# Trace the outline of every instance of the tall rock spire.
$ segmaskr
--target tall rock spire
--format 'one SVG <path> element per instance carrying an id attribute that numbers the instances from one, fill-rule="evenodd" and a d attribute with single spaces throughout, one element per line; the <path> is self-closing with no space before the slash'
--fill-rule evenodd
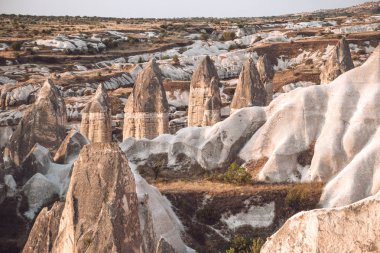
<path id="1" fill-rule="evenodd" d="M 260 76 L 257 70 L 252 58 L 249 58 L 244 65 L 240 74 L 234 96 L 231 103 L 231 111 L 245 107 L 254 106 L 265 106 L 266 104 L 267 94 L 265 88 L 260 79 Z"/>
<path id="2" fill-rule="evenodd" d="M 209 126 L 213 125 L 221 120 L 221 112 L 222 104 L 220 96 L 220 92 L 218 82 L 215 78 L 212 78 L 211 82 L 211 86 L 209 90 L 208 96 L 205 103 L 203 119 L 202 124 L 202 126 Z"/>
<path id="3" fill-rule="evenodd" d="M 327 84 L 334 80 L 341 74 L 350 70 L 354 68 L 348 43 L 344 37 L 337 43 L 329 58 L 325 64 L 320 75 L 321 84 Z"/>
<path id="4" fill-rule="evenodd" d="M 273 67 L 270 62 L 268 57 L 265 53 L 263 56 L 260 56 L 257 62 L 257 69 L 260 76 L 260 79 L 265 88 L 267 95 L 266 101 L 266 105 L 267 105 L 272 101 L 273 97 L 273 78 L 275 73 Z"/>
<path id="5" fill-rule="evenodd" d="M 5 152 L 5 156 L 8 156 L 16 165 L 20 165 L 23 160 L 36 143 L 38 143 L 47 148 L 54 153 L 58 149 L 66 134 L 66 127 L 67 119 L 65 103 L 58 90 L 50 79 L 47 79 L 39 91 L 37 100 L 36 100 L 31 109 L 23 118 L 20 122 L 16 130 L 11 137 Z"/>
<path id="6" fill-rule="evenodd" d="M 99 142 L 112 142 L 112 130 L 110 100 L 106 91 L 102 84 L 100 84 L 93 98 L 86 104 L 81 113 L 82 119 L 80 128 L 80 132 L 87 137 L 90 141 L 94 143 Z"/>
<path id="7" fill-rule="evenodd" d="M 220 96 L 219 92 L 210 92 L 212 89 L 213 83 L 216 83 L 219 87 L 219 78 L 215 67 L 212 61 L 209 56 L 206 56 L 200 63 L 194 73 L 190 85 L 189 105 L 188 112 L 188 126 L 199 126 L 203 125 L 204 121 L 204 116 L 206 108 L 206 102 L 213 96 L 219 97 L 213 100 L 220 100 Z"/>
<path id="8" fill-rule="evenodd" d="M 161 72 L 155 60 L 151 60 L 138 76 L 135 83 L 133 90 L 126 104 L 124 111 L 125 112 L 124 119 L 123 139 L 130 137 L 152 139 L 163 133 L 168 133 L 168 114 L 169 108 L 164 88 L 162 82 Z"/>

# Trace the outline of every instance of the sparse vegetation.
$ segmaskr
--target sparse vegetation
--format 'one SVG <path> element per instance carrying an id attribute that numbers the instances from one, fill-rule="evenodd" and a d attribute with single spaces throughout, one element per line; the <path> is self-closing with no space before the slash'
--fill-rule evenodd
<path id="1" fill-rule="evenodd" d="M 309 185 L 300 185 L 302 184 L 292 187 L 294 188 L 289 189 L 285 198 L 285 205 L 286 207 L 290 207 L 297 210 L 298 209 L 302 208 L 304 202 L 305 202 L 310 198 L 311 190 L 308 186 Z"/>
<path id="2" fill-rule="evenodd" d="M 179 65 L 180 63 L 179 59 L 177 55 L 174 55 L 172 59 L 173 63 L 173 65 Z"/>

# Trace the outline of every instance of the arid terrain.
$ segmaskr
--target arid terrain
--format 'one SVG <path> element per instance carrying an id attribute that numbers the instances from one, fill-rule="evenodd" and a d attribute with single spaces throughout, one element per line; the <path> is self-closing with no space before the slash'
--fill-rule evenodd
<path id="1" fill-rule="evenodd" d="M 52 16 L 0 15 L 0 252 L 163 252 L 244 252 L 347 252 L 380 252 L 380 168 L 378 136 L 380 132 L 380 1 L 345 8 L 269 17 L 235 18 L 211 18 L 131 19 L 73 16 Z"/>

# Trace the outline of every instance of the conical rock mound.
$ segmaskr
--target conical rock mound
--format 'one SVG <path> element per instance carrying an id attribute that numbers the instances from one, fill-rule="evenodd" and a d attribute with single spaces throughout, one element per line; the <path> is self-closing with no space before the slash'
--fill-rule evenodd
<path id="1" fill-rule="evenodd" d="M 231 104 L 231 110 L 239 109 L 244 107 L 257 106 L 265 106 L 266 104 L 267 94 L 264 86 L 261 80 L 258 72 L 252 58 L 249 58 L 243 66 L 242 70 L 240 74 L 235 92 Z"/>
<path id="2" fill-rule="evenodd" d="M 111 107 L 110 100 L 106 91 L 102 84 L 100 84 L 97 89 L 96 93 L 89 103 L 87 103 L 81 112 L 82 117 L 80 129 L 80 132 L 89 139 L 93 143 L 99 142 L 103 142 L 103 143 L 112 141 L 112 134 L 111 111 Z"/>
<path id="3" fill-rule="evenodd" d="M 188 126 L 202 126 L 207 101 L 210 97 L 212 87 L 212 83 L 215 82 L 219 85 L 219 78 L 215 67 L 212 61 L 209 56 L 205 56 L 199 64 L 197 68 L 193 74 L 192 79 L 190 85 L 189 104 L 188 111 Z M 218 98 L 220 100 L 220 93 Z"/>
<path id="4" fill-rule="evenodd" d="M 38 143 L 47 148 L 54 153 L 58 148 L 65 136 L 66 132 L 66 126 L 67 120 L 65 103 L 58 90 L 50 79 L 47 79 L 39 92 L 38 97 L 31 109 L 23 118 L 20 122 L 16 130 L 12 135 L 8 144 L 6 154 L 16 165 L 19 165 L 35 144 Z"/>
<path id="5" fill-rule="evenodd" d="M 74 165 L 69 188 L 66 198 L 65 206 L 60 221 L 58 234 L 52 252 L 114 252 L 141 252 L 142 242 L 138 212 L 138 204 L 135 184 L 133 175 L 128 166 L 127 160 L 117 145 L 118 144 L 109 144 L 98 143 L 87 145 L 82 149 L 78 158 Z"/>
<path id="6" fill-rule="evenodd" d="M 130 137 L 151 139 L 156 137 L 161 134 L 168 132 L 168 114 L 169 108 L 164 88 L 162 82 L 161 72 L 155 60 L 151 60 L 137 77 L 133 90 L 126 104 L 124 111 L 125 112 L 124 119 L 123 139 Z"/>

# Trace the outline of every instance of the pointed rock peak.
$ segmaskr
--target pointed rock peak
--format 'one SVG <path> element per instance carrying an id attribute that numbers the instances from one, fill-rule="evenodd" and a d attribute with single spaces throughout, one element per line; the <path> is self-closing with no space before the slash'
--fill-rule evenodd
<path id="1" fill-rule="evenodd" d="M 191 87 L 195 88 L 200 87 L 204 87 L 202 88 L 209 87 L 211 84 L 211 79 L 214 78 L 218 81 L 219 81 L 219 79 L 217 71 L 215 66 L 213 62 L 209 56 L 205 56 L 200 62 L 197 67 L 193 74 L 191 82 Z"/>
<path id="2" fill-rule="evenodd" d="M 106 95 L 107 93 L 107 91 L 104 86 L 103 83 L 100 83 L 97 88 L 95 95 L 96 96 L 102 95 Z"/>
<path id="3" fill-rule="evenodd" d="M 260 56 L 257 62 L 257 69 L 260 75 L 260 78 L 263 83 L 271 82 L 274 76 L 274 71 L 273 67 L 270 62 L 268 57 L 267 54 L 263 54 L 265 55 Z"/>
<path id="4" fill-rule="evenodd" d="M 160 79 L 161 77 L 161 72 L 157 63 L 156 64 L 156 60 L 154 58 L 150 60 L 144 68 L 142 72 L 143 73 L 149 73 L 153 72 L 155 74 L 153 75 L 159 76 Z"/>
<path id="5" fill-rule="evenodd" d="M 353 62 L 352 60 L 348 42 L 347 41 L 344 36 L 337 44 L 336 47 L 336 53 L 338 58 L 338 62 L 343 65 L 344 65 L 345 71 L 347 71 L 353 68 L 354 68 Z"/>
<path id="6" fill-rule="evenodd" d="M 47 79 L 44 83 L 40 90 L 39 90 L 37 102 L 38 102 L 42 99 L 50 97 L 52 102 L 58 99 L 61 99 L 61 96 L 58 89 L 57 88 L 54 84 L 53 80 L 51 79 Z"/>

